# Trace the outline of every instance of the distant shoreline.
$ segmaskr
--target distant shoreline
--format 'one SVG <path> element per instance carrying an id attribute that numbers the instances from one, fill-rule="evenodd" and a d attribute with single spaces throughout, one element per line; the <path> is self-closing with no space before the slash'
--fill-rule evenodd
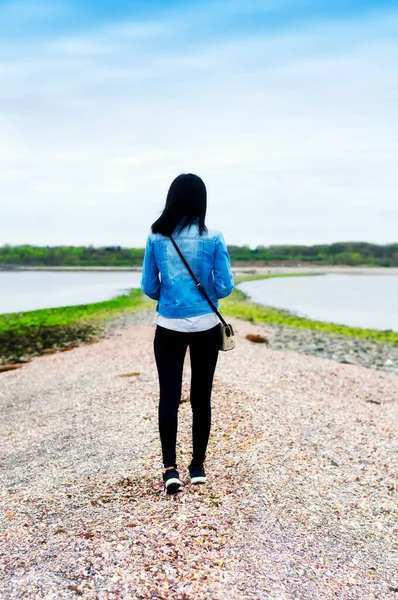
<path id="1" fill-rule="evenodd" d="M 251 266 L 240 266 L 236 264 L 232 264 L 232 269 L 234 273 L 240 273 L 258 275 L 279 273 L 324 274 L 348 274 L 352 275 L 356 274 L 369 275 L 398 275 L 398 267 L 380 267 L 360 266 L 356 267 L 348 266 L 323 266 L 283 267 L 277 266 L 259 267 L 254 264 Z M 51 272 L 87 272 L 91 271 L 98 272 L 142 272 L 142 267 L 119 267 L 97 266 L 81 267 L 83 266 L 57 266 L 53 267 L 47 266 L 20 266 L 13 268 L 5 268 L 0 265 L 0 272 L 6 272 L 37 271 L 42 272 L 46 271 Z"/>

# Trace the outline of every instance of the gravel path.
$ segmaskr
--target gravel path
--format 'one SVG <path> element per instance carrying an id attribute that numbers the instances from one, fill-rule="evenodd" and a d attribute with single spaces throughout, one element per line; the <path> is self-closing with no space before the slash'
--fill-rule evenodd
<path id="1" fill-rule="evenodd" d="M 184 373 L 183 402 L 180 409 L 178 463 L 186 485 L 178 497 L 167 497 L 162 493 L 160 451 L 157 427 L 157 376 L 152 353 L 153 328 L 150 314 L 141 314 L 97 344 L 54 355 L 36 358 L 20 370 L 0 374 L 1 489 L 0 596 L 3 600 L 26 598 L 51 600 L 61 598 L 210 600 L 259 599 L 398 599 L 398 530 L 397 505 L 398 449 L 398 378 L 394 374 L 273 349 L 245 340 L 246 333 L 264 333 L 264 328 L 234 320 L 238 338 L 236 350 L 220 355 L 213 395 L 213 423 L 207 463 L 209 483 L 199 489 L 189 486 L 186 470 L 190 454 L 189 360 Z"/>

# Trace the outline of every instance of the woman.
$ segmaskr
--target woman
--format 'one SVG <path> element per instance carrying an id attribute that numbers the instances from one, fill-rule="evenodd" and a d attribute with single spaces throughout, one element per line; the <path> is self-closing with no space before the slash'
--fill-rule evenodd
<path id="1" fill-rule="evenodd" d="M 154 223 L 146 245 L 141 285 L 142 291 L 151 298 L 158 301 L 155 320 L 157 324 L 154 341 L 154 349 L 160 385 L 159 428 L 163 459 L 163 479 L 165 491 L 170 494 L 180 491 L 182 486 L 176 464 L 176 444 L 179 402 L 181 398 L 183 367 L 186 351 L 189 346 L 191 367 L 191 386 L 190 399 L 193 417 L 192 428 L 193 448 L 192 459 L 188 468 L 192 484 L 205 483 L 207 478 L 204 469 L 204 465 L 211 424 L 211 395 L 213 378 L 218 356 L 220 337 L 217 317 L 196 285 L 169 238 L 171 234 L 186 260 L 216 306 L 219 298 L 228 296 L 233 288 L 233 277 L 227 248 L 222 233 L 207 229 L 205 222 L 207 195 L 205 184 L 200 177 L 192 174 L 184 174 L 178 176 L 171 184 L 162 214 Z"/>

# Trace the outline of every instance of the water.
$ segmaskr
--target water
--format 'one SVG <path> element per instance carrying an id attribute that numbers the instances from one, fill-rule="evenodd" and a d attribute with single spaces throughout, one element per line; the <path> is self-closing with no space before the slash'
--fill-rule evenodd
<path id="1" fill-rule="evenodd" d="M 363 328 L 398 331 L 398 275 L 331 275 L 319 276 L 279 278 L 249 282 L 240 285 L 239 288 L 247 294 L 253 302 L 287 310 L 299 316 L 306 317 L 310 319 Z"/>
<path id="2" fill-rule="evenodd" d="M 0 271 L 0 314 L 27 311 L 46 308 L 51 308 L 99 302 L 111 299 L 126 292 L 130 289 L 140 287 L 141 273 L 132 271 L 116 272 L 100 272 L 90 271 L 86 272 L 12 271 Z"/>

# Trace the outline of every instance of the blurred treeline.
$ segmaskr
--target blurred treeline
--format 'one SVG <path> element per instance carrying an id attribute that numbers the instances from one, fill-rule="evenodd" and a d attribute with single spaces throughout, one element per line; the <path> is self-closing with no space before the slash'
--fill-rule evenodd
<path id="1" fill-rule="evenodd" d="M 339 242 L 337 243 L 308 246 L 300 245 L 289 245 L 259 246 L 253 250 L 246 246 L 241 247 L 233 246 L 228 247 L 232 261 L 255 261 L 259 261 L 270 264 L 274 262 L 294 264 L 305 263 L 325 265 L 342 265 L 355 266 L 362 265 L 391 267 L 398 266 L 398 243 L 383 245 L 379 245 L 362 242 Z"/>
<path id="2" fill-rule="evenodd" d="M 325 244 L 312 246 L 294 245 L 260 246 L 252 250 L 249 246 L 227 246 L 233 263 L 262 264 L 290 264 L 346 265 L 353 266 L 363 265 L 378 266 L 398 266 L 398 243 L 383 245 L 379 245 L 362 242 L 342 242 L 329 245 Z M 138 248 L 126 248 L 118 246 L 100 247 L 74 247 L 70 246 L 48 247 L 40 247 L 28 245 L 15 246 L 5 245 L 0 248 L 0 266 L 133 266 L 141 266 L 144 255 L 144 249 Z"/>

